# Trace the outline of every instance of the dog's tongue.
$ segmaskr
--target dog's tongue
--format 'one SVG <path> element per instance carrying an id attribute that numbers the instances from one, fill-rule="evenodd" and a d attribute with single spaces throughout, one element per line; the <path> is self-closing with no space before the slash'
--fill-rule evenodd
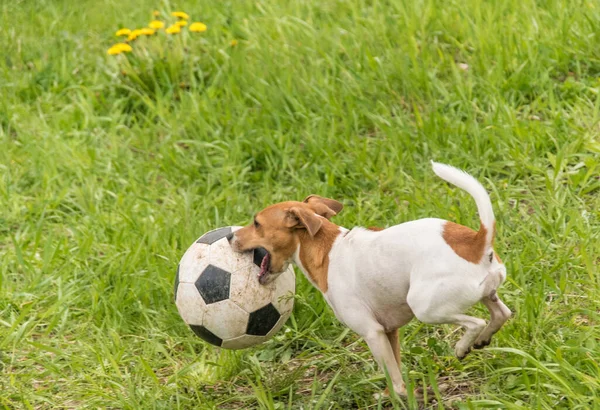
<path id="1" fill-rule="evenodd" d="M 258 277 L 261 278 L 268 272 L 270 263 L 270 253 L 267 252 L 263 259 L 262 260 L 260 268 L 260 273 L 259 271 Z"/>

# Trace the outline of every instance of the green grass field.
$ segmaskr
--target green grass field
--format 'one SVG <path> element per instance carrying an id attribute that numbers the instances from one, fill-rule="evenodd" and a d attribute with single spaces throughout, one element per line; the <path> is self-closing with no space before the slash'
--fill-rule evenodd
<path id="1" fill-rule="evenodd" d="M 600 4 L 593 0 L 401 0 L 311 0 L 162 2 L 102 0 L 15 0 L 0 2 L 0 364 L 0 406 L 6 409 L 110 408 L 115 409 L 331 409 L 438 408 L 600 409 L 600 280 L 598 274 L 600 219 Z M 515 314 L 487 348 L 458 361 L 451 350 L 461 331 L 452 326 L 426 326 L 415 321 L 401 330 L 405 382 L 413 387 L 449 385 L 447 392 L 416 401 L 377 402 L 372 396 L 387 384 L 363 341 L 337 321 L 319 293 L 298 273 L 295 311 L 283 330 L 271 342 L 235 353 L 206 346 L 181 320 L 173 303 L 172 286 L 179 258 L 197 236 L 218 226 L 249 223 L 254 212 L 271 203 L 313 193 L 342 200 L 346 207 L 335 221 L 343 226 L 387 226 L 422 217 L 439 217 L 477 228 L 478 222 L 473 199 L 437 178 L 430 169 L 430 158 L 463 168 L 482 181 L 491 194 L 498 223 L 496 247 L 508 267 L 508 278 L 500 295 Z M 146 26 L 153 10 L 183 10 L 209 27 L 206 32 L 136 39 L 133 54 L 108 56 L 117 28 Z M 483 306 L 473 312 L 487 319 Z"/>

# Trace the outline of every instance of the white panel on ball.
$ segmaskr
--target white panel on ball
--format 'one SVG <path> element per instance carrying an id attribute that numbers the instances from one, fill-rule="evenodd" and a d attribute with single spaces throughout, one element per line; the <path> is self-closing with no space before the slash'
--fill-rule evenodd
<path id="1" fill-rule="evenodd" d="M 203 324 L 203 318 L 206 312 L 207 307 L 197 289 L 193 283 L 182 283 L 180 282 L 177 289 L 177 296 L 176 303 L 179 313 L 187 324 L 199 326 Z"/>
<path id="2" fill-rule="evenodd" d="M 204 269 L 208 266 L 209 260 L 210 246 L 206 245 L 207 244 L 194 243 L 185 253 L 180 262 L 179 275 L 179 281 L 182 282 L 191 283 L 195 282 Z"/>
<path id="3" fill-rule="evenodd" d="M 273 304 L 282 315 L 287 312 L 291 312 L 293 308 L 295 291 L 295 276 L 293 268 L 290 266 L 287 270 L 278 277 L 276 281 L 277 286 L 274 288 L 272 298 Z"/>
<path id="4" fill-rule="evenodd" d="M 261 285 L 258 280 L 256 269 L 249 269 L 245 268 L 235 273 L 235 278 L 231 281 L 230 290 L 230 299 L 239 306 L 248 312 L 252 312 L 264 306 L 271 301 L 274 289 L 277 285 L 279 279 L 266 285 Z"/>
<path id="5" fill-rule="evenodd" d="M 247 268 L 252 262 L 246 254 L 233 251 L 227 239 L 228 238 L 222 238 L 211 245 L 210 264 L 211 264 L 231 273 L 233 273 L 243 268 Z"/>
<path id="6" fill-rule="evenodd" d="M 224 340 L 238 337 L 245 334 L 246 329 L 249 317 L 249 313 L 242 309 L 230 300 L 224 300 L 209 305 L 202 324 L 211 332 Z"/>

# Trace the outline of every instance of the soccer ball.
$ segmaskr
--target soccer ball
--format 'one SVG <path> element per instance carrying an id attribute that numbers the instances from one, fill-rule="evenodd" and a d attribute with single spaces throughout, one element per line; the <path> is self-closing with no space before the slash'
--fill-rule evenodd
<path id="1" fill-rule="evenodd" d="M 234 252 L 226 238 L 240 227 L 233 226 L 217 229 L 206 233 L 190 246 L 183 256 L 178 266 L 174 291 L 176 304 L 180 315 L 196 335 L 214 345 L 229 349 L 241 349 L 262 343 L 270 338 L 280 329 L 291 314 L 295 289 L 295 275 L 291 266 L 274 281 L 266 285 L 259 284 L 258 277 L 260 266 L 266 251 L 260 248 L 246 253 Z"/>

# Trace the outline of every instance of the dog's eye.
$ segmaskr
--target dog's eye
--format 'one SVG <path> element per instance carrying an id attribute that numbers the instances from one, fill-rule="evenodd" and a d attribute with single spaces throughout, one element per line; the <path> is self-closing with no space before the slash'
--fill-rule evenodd
<path id="1" fill-rule="evenodd" d="M 254 219 L 254 226 L 255 228 L 259 228 L 260 226 L 260 225 L 256 219 Z"/>

